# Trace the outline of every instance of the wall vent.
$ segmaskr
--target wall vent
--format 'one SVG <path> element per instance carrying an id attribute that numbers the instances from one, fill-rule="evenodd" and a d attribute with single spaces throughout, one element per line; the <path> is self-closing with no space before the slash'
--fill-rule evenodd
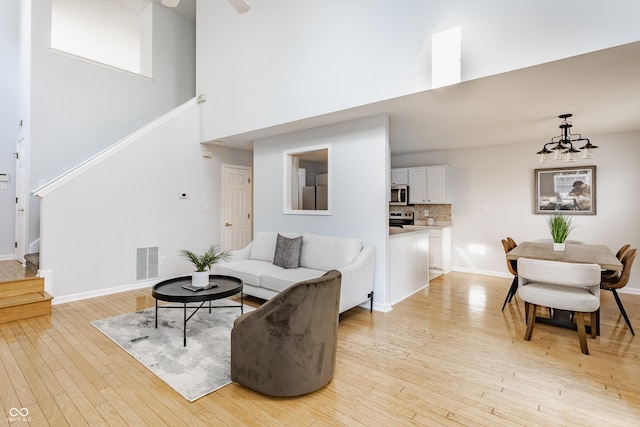
<path id="1" fill-rule="evenodd" d="M 158 279 L 159 253 L 159 248 L 156 246 L 150 247 L 136 248 L 136 266 L 135 281 L 141 281 L 153 279 Z"/>

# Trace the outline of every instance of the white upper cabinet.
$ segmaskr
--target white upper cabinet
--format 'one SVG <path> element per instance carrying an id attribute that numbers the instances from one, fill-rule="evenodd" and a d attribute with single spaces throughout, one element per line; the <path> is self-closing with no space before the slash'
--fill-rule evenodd
<path id="1" fill-rule="evenodd" d="M 447 188 L 447 184 L 448 166 L 444 165 L 432 166 L 408 168 L 409 204 L 446 204 L 450 203 Z"/>
<path id="2" fill-rule="evenodd" d="M 450 203 L 449 196 L 447 189 L 447 182 L 448 166 L 441 165 L 443 166 L 432 166 L 426 167 L 427 193 L 427 203 Z"/>
<path id="3" fill-rule="evenodd" d="M 408 169 L 406 168 L 399 168 L 395 169 L 391 169 L 391 185 L 407 185 L 409 182 L 408 173 Z"/>
<path id="4" fill-rule="evenodd" d="M 425 167 L 419 167 L 415 168 L 409 168 L 409 204 L 422 204 L 427 203 L 427 172 Z"/>

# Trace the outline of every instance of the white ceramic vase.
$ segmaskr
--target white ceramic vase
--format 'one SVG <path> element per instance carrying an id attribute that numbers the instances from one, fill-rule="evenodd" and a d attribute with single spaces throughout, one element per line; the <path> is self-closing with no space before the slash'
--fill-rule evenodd
<path id="1" fill-rule="evenodd" d="M 554 241 L 553 246 L 553 250 L 556 251 L 564 251 L 565 249 L 565 244 L 564 242 L 560 243 L 555 243 Z"/>
<path id="2" fill-rule="evenodd" d="M 194 271 L 192 274 L 192 286 L 196 288 L 202 288 L 206 286 L 208 284 L 209 280 L 209 271 L 205 271 L 201 272 Z"/>

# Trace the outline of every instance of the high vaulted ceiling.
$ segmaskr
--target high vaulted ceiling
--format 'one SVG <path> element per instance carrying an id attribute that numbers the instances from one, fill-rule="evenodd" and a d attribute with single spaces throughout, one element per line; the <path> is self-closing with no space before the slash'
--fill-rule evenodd
<path id="1" fill-rule="evenodd" d="M 593 135 L 635 131 L 640 131 L 640 42 L 621 46 L 484 78 L 392 99 L 307 119 L 253 131 L 220 139 L 224 146 L 252 150 L 252 140 L 280 134 L 378 114 L 388 114 L 390 119 L 390 141 L 392 154 L 448 149 L 456 149 L 523 142 L 548 142 L 552 137 L 560 134 L 558 114 L 572 113 L 573 133 L 579 133 L 597 143 Z"/>

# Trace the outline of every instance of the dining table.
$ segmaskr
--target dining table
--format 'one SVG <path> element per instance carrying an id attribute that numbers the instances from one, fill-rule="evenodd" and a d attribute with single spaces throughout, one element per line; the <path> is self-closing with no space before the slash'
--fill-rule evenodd
<path id="1" fill-rule="evenodd" d="M 527 241 L 519 244 L 505 255 L 508 260 L 517 260 L 520 258 L 526 258 L 542 260 L 574 263 L 597 264 L 604 270 L 618 271 L 622 271 L 623 267 L 622 263 L 606 245 L 599 245 L 583 243 L 566 243 L 564 251 L 554 251 L 552 242 L 531 242 Z M 570 312 L 551 308 L 551 315 L 549 318 L 543 317 L 536 317 L 536 322 L 554 325 L 572 329 L 576 329 L 576 325 L 572 320 Z M 600 332 L 600 312 L 598 309 L 596 323 L 596 329 L 598 336 Z M 590 333 L 590 326 L 587 326 L 587 332 Z"/>

